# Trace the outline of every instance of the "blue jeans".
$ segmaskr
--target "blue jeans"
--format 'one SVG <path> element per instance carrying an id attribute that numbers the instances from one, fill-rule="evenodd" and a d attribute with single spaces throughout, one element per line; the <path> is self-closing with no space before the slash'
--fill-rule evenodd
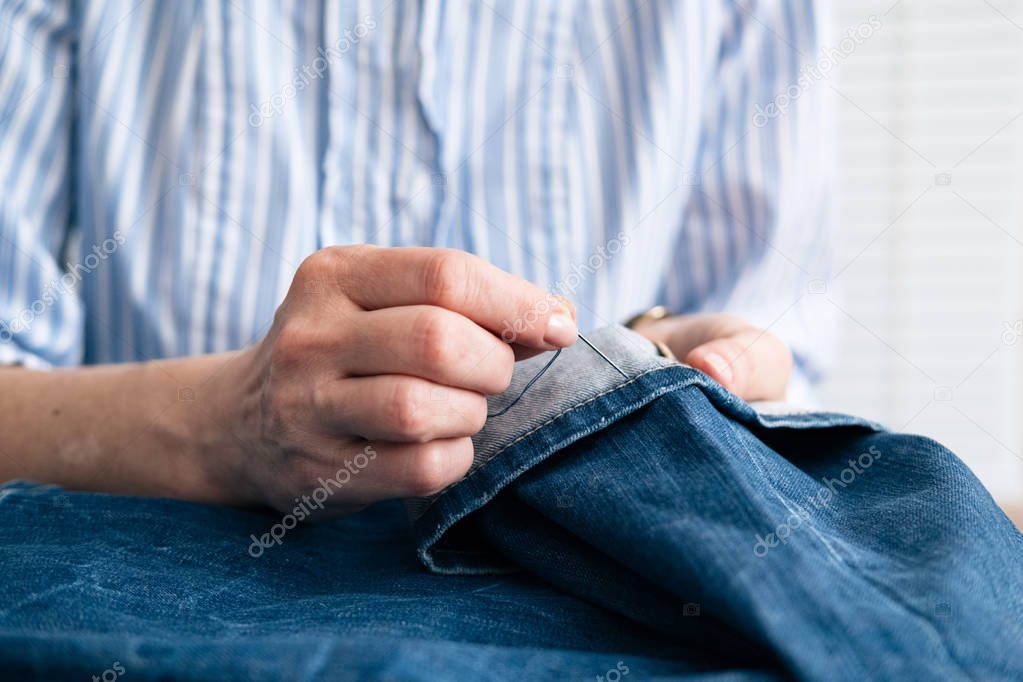
<path id="1" fill-rule="evenodd" d="M 957 457 L 927 438 L 894 434 L 863 420 L 836 414 L 759 412 L 693 369 L 657 357 L 648 343 L 617 327 L 591 337 L 627 373 L 627 379 L 578 343 L 508 413 L 492 419 L 476 439 L 477 459 L 466 479 L 433 498 L 378 505 L 345 520 L 291 527 L 266 544 L 257 543 L 281 518 L 267 513 L 161 500 L 76 493 L 19 482 L 0 488 L 0 562 L 4 596 L 0 610 L 0 664 L 13 675 L 115 679 L 121 670 L 132 679 L 664 679 L 1023 679 L 1023 539 Z M 522 362 L 509 395 L 493 399 L 496 408 L 513 395 L 547 358 Z"/>

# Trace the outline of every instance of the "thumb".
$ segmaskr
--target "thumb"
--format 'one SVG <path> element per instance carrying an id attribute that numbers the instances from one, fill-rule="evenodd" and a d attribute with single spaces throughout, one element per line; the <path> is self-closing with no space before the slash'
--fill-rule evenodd
<path id="1" fill-rule="evenodd" d="M 783 400 L 792 366 L 792 356 L 785 344 L 775 335 L 765 331 L 751 328 L 731 335 L 714 339 L 693 348 L 684 358 L 684 362 L 706 373 L 728 390 L 746 400 Z"/>

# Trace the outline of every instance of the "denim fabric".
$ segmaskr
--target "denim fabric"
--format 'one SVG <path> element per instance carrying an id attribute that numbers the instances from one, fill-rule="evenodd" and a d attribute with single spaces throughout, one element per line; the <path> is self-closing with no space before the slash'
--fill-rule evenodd
<path id="1" fill-rule="evenodd" d="M 474 460 L 467 478 L 514 442 L 548 426 L 559 414 L 620 388 L 631 379 L 652 370 L 678 364 L 660 356 L 655 346 L 639 334 L 620 326 L 610 326 L 596 331 L 587 337 L 605 356 L 613 357 L 617 370 L 582 341 L 564 350 L 551 367 L 539 380 L 522 393 L 550 358 L 548 353 L 518 363 L 509 388 L 502 395 L 489 397 L 489 414 L 501 412 L 515 399 L 511 409 L 498 416 L 489 418 L 484 429 L 473 438 Z M 450 493 L 451 488 L 430 498 L 410 500 L 406 503 L 413 520 L 422 515 L 435 500 Z M 601 414 L 584 429 L 587 433 L 596 431 L 610 424 L 610 415 Z M 584 435 L 580 429 L 565 433 L 575 439 Z M 511 470 L 507 472 L 512 477 L 522 472 Z"/>
<path id="2" fill-rule="evenodd" d="M 713 668 L 750 666 L 802 679 L 1023 679 L 1023 538 L 957 456 L 928 438 L 890 433 L 878 425 L 842 414 L 758 412 L 698 371 L 681 365 L 653 363 L 649 369 L 607 391 L 544 409 L 553 414 L 542 426 L 495 449 L 466 479 L 434 499 L 414 522 L 420 557 L 433 571 L 456 574 L 500 573 L 517 565 L 570 593 L 660 632 L 693 653 L 686 660 Z"/>
<path id="3" fill-rule="evenodd" d="M 249 554 L 250 539 L 281 519 L 271 514 L 164 500 L 75 493 L 22 482 L 0 487 L 0 664 L 8 674 L 49 679 L 88 679 L 120 665 L 128 679 L 609 679 L 985 679 L 1023 679 L 1023 539 L 967 469 L 948 450 L 925 438 L 893 434 L 862 420 L 835 414 L 758 412 L 691 368 L 657 358 L 650 344 L 617 327 L 591 337 L 629 375 L 624 378 L 581 343 L 570 349 L 510 412 L 492 420 L 476 440 L 477 458 L 468 477 L 432 499 L 410 502 L 411 528 L 400 504 L 381 504 L 347 519 L 296 528 L 256 558 Z M 516 370 L 516 386 L 522 386 L 545 359 L 535 358 Z"/>
<path id="4" fill-rule="evenodd" d="M 622 662 L 633 679 L 700 679 L 700 667 L 690 663 L 671 640 L 525 574 L 495 577 L 432 575 L 416 559 L 406 515 L 400 503 L 381 504 L 346 519 L 296 528 L 257 559 L 248 554 L 251 533 L 264 533 L 280 516 L 167 500 L 75 493 L 48 486 L 14 483 L 0 488 L 0 669 L 3 679 L 88 680 L 119 664 L 125 671 L 121 682 L 152 679 L 199 680 L 392 680 L 542 679 L 594 680 Z M 751 671 L 728 679 L 774 679 Z"/>

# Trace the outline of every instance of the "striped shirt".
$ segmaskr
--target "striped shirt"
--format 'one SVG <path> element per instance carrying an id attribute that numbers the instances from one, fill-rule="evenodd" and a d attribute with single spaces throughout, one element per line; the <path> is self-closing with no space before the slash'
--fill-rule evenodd
<path id="1" fill-rule="evenodd" d="M 576 301 L 583 330 L 613 322 L 657 303 L 679 313 L 726 310 L 769 328 L 791 344 L 803 377 L 815 378 L 832 326 L 817 294 L 828 277 L 830 217 L 827 85 L 806 70 L 823 52 L 820 9 L 810 0 L 517 0 L 503 4 L 490 0 L 173 0 L 6 0 L 0 4 L 0 362 L 39 368 L 131 361 L 223 351 L 253 343 L 265 332 L 302 258 L 323 246 L 340 244 L 433 245 L 464 249 Z"/>

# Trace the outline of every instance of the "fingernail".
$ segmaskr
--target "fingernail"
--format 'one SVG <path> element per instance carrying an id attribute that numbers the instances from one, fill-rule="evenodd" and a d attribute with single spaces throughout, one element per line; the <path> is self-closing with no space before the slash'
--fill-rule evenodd
<path id="1" fill-rule="evenodd" d="M 558 311 L 553 314 L 549 319 L 543 341 L 550 346 L 559 348 L 571 345 L 576 339 L 578 332 L 576 324 L 569 314 Z"/>
<path id="2" fill-rule="evenodd" d="M 733 372 L 729 363 L 720 355 L 714 353 L 710 353 L 705 356 L 705 360 L 715 371 L 720 379 L 721 383 L 727 383 L 731 381 L 733 377 Z"/>

